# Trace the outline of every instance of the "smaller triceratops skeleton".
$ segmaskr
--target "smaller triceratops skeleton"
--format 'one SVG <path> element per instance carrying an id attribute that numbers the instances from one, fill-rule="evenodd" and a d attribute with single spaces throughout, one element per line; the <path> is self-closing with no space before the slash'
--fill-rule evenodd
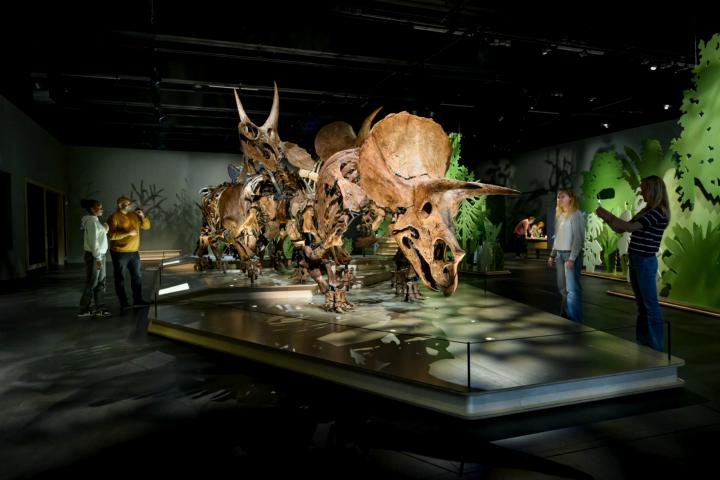
<path id="1" fill-rule="evenodd" d="M 235 99 L 240 121 L 238 127 L 244 164 L 233 169 L 234 175 L 233 182 L 203 189 L 200 207 L 203 215 L 201 234 L 217 257 L 218 251 L 216 245 L 220 242 L 232 245 L 237 253 L 241 268 L 247 270 L 248 260 L 256 256 L 262 260 L 265 248 L 269 246 L 271 262 L 275 265 L 280 263 L 278 258 L 282 253 L 281 242 L 285 234 L 284 228 L 288 221 L 289 205 L 301 198 L 311 198 L 315 177 L 315 162 L 305 150 L 295 144 L 281 141 L 278 133 L 279 95 L 275 85 L 272 109 L 264 124 L 259 126 L 252 122 L 245 112 L 236 90 Z M 198 265 L 204 264 L 200 258 Z"/>

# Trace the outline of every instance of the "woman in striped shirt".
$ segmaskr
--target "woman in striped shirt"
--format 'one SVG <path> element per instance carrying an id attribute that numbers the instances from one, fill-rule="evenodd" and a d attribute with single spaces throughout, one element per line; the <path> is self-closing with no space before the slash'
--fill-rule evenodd
<path id="1" fill-rule="evenodd" d="M 664 343 L 664 329 L 662 315 L 658 299 L 656 281 L 658 266 L 657 256 L 664 231 L 668 225 L 670 218 L 669 202 L 666 186 L 659 176 L 650 176 L 642 179 L 640 186 L 641 194 L 646 206 L 629 221 L 624 221 L 601 207 L 596 210 L 596 214 L 618 233 L 631 232 L 631 238 L 629 247 L 630 279 L 638 308 L 636 335 L 637 342 L 642 345 L 647 345 L 658 351 L 662 351 Z"/>

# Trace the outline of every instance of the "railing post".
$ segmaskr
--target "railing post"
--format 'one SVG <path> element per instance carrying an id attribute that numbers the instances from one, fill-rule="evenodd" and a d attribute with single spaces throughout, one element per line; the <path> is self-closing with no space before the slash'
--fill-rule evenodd
<path id="1" fill-rule="evenodd" d="M 470 342 L 466 343 L 467 349 L 467 378 L 468 392 L 471 392 L 472 388 L 471 383 L 471 372 L 470 351 Z"/>

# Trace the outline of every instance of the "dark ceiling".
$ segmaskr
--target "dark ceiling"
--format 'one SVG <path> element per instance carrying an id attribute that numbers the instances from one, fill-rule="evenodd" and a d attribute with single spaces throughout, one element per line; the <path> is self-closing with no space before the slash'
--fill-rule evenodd
<path id="1" fill-rule="evenodd" d="M 469 1 L 412 0 L 329 2 L 298 2 L 292 7 L 280 7 L 276 2 L 235 2 L 149 0 L 113 2 L 54 2 L 45 7 L 29 1 L 5 13 L 2 93 L 65 144 L 176 150 L 238 152 L 237 113 L 230 87 L 238 87 L 246 111 L 257 124 L 263 123 L 271 106 L 273 81 L 280 87 L 280 137 L 311 150 L 314 133 L 324 124 L 345 119 L 356 128 L 375 107 L 383 106 L 382 114 L 405 110 L 436 119 L 446 130 L 464 133 L 463 152 L 487 158 L 679 117 L 679 107 L 684 89 L 691 88 L 697 40 L 711 38 L 711 16 L 684 15 L 677 5 L 644 12 L 628 6 L 616 11 L 587 11 L 589 3 L 576 10 L 559 7 L 485 6 Z"/>

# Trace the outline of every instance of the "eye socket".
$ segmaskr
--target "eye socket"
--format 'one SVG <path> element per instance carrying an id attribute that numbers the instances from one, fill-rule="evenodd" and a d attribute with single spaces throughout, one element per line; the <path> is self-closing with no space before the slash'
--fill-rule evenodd
<path id="1" fill-rule="evenodd" d="M 421 210 L 423 212 L 427 215 L 430 215 L 432 212 L 433 208 L 431 203 L 429 202 L 425 202 L 422 207 Z"/>
<path id="2" fill-rule="evenodd" d="M 240 132 L 243 136 L 249 140 L 253 140 L 257 139 L 259 135 L 259 131 L 257 127 L 251 123 L 245 123 L 240 125 Z"/>

